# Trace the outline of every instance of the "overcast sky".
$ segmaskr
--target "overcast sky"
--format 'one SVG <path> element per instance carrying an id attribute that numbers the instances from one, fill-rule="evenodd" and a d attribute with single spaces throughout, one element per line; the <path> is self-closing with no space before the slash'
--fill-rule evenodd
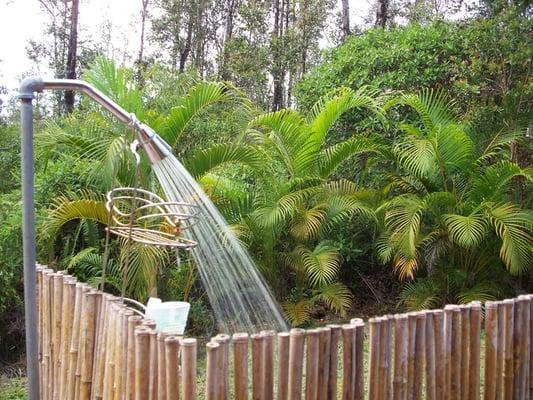
<path id="1" fill-rule="evenodd" d="M 26 48 L 30 39 L 38 40 L 42 37 L 48 17 L 41 11 L 38 0 L 0 0 L 0 86 L 6 86 L 11 93 L 15 91 L 22 76 L 32 74 L 50 77 L 51 71 L 44 69 L 39 70 L 28 58 Z M 80 15 L 79 20 L 80 30 L 79 37 L 81 41 L 92 39 L 97 40 L 101 39 L 102 23 L 108 19 L 112 21 L 113 39 L 108 45 L 108 54 L 121 61 L 121 55 L 125 53 L 136 54 L 139 44 L 138 23 L 141 4 L 141 0 L 80 0 Z M 367 16 L 373 0 L 350 0 L 352 23 L 362 23 L 362 18 Z"/>

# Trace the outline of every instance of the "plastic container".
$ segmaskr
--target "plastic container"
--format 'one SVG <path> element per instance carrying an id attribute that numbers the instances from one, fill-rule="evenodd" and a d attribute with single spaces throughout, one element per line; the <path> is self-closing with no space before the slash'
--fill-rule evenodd
<path id="1" fill-rule="evenodd" d="M 158 331 L 170 333 L 179 335 L 183 335 L 185 329 L 190 308 L 190 304 L 186 302 L 175 301 L 163 302 L 159 299 L 155 298 L 150 298 L 147 304 L 145 315 L 146 317 L 154 320 L 156 324 L 156 328 Z"/>

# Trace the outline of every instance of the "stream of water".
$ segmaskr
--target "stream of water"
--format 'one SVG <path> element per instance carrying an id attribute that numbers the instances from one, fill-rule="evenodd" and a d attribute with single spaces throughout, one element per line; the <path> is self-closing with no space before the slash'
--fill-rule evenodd
<path id="1" fill-rule="evenodd" d="M 198 222 L 181 233 L 185 238 L 198 241 L 198 245 L 190 251 L 197 266 L 220 328 L 227 333 L 242 332 L 255 332 L 266 329 L 281 331 L 288 329 L 282 316 L 277 303 L 249 254 L 230 230 L 224 218 L 203 190 L 185 168 L 172 154 L 153 165 L 154 171 L 169 201 L 192 203 L 199 207 Z"/>

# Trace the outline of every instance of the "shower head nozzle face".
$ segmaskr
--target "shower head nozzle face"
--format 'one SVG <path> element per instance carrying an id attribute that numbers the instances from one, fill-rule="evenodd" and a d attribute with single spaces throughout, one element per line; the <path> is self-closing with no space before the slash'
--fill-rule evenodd
<path id="1" fill-rule="evenodd" d="M 138 137 L 140 145 L 144 150 L 151 164 L 155 164 L 162 160 L 171 154 L 171 148 L 155 131 L 145 124 L 141 124 L 137 132 Z"/>

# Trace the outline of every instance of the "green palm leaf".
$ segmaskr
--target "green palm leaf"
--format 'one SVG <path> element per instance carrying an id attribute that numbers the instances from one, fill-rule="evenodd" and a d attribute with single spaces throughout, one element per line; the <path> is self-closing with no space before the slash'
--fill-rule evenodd
<path id="1" fill-rule="evenodd" d="M 340 256 L 338 249 L 326 243 L 321 242 L 312 250 L 302 245 L 297 246 L 296 251 L 301 258 L 303 267 L 304 267 L 310 282 L 314 288 L 328 285 L 333 282 L 338 272 L 340 261 Z"/>
<path id="2" fill-rule="evenodd" d="M 451 214 L 447 214 L 442 217 L 448 230 L 451 240 L 460 246 L 467 248 L 478 246 L 485 237 L 488 229 L 488 222 L 482 214 L 473 214 L 466 216 Z"/>
<path id="3" fill-rule="evenodd" d="M 349 289 L 344 285 L 340 283 L 333 283 L 321 287 L 313 291 L 313 299 L 324 302 L 329 308 L 338 313 L 343 317 L 345 317 L 352 304 L 353 296 Z"/>

